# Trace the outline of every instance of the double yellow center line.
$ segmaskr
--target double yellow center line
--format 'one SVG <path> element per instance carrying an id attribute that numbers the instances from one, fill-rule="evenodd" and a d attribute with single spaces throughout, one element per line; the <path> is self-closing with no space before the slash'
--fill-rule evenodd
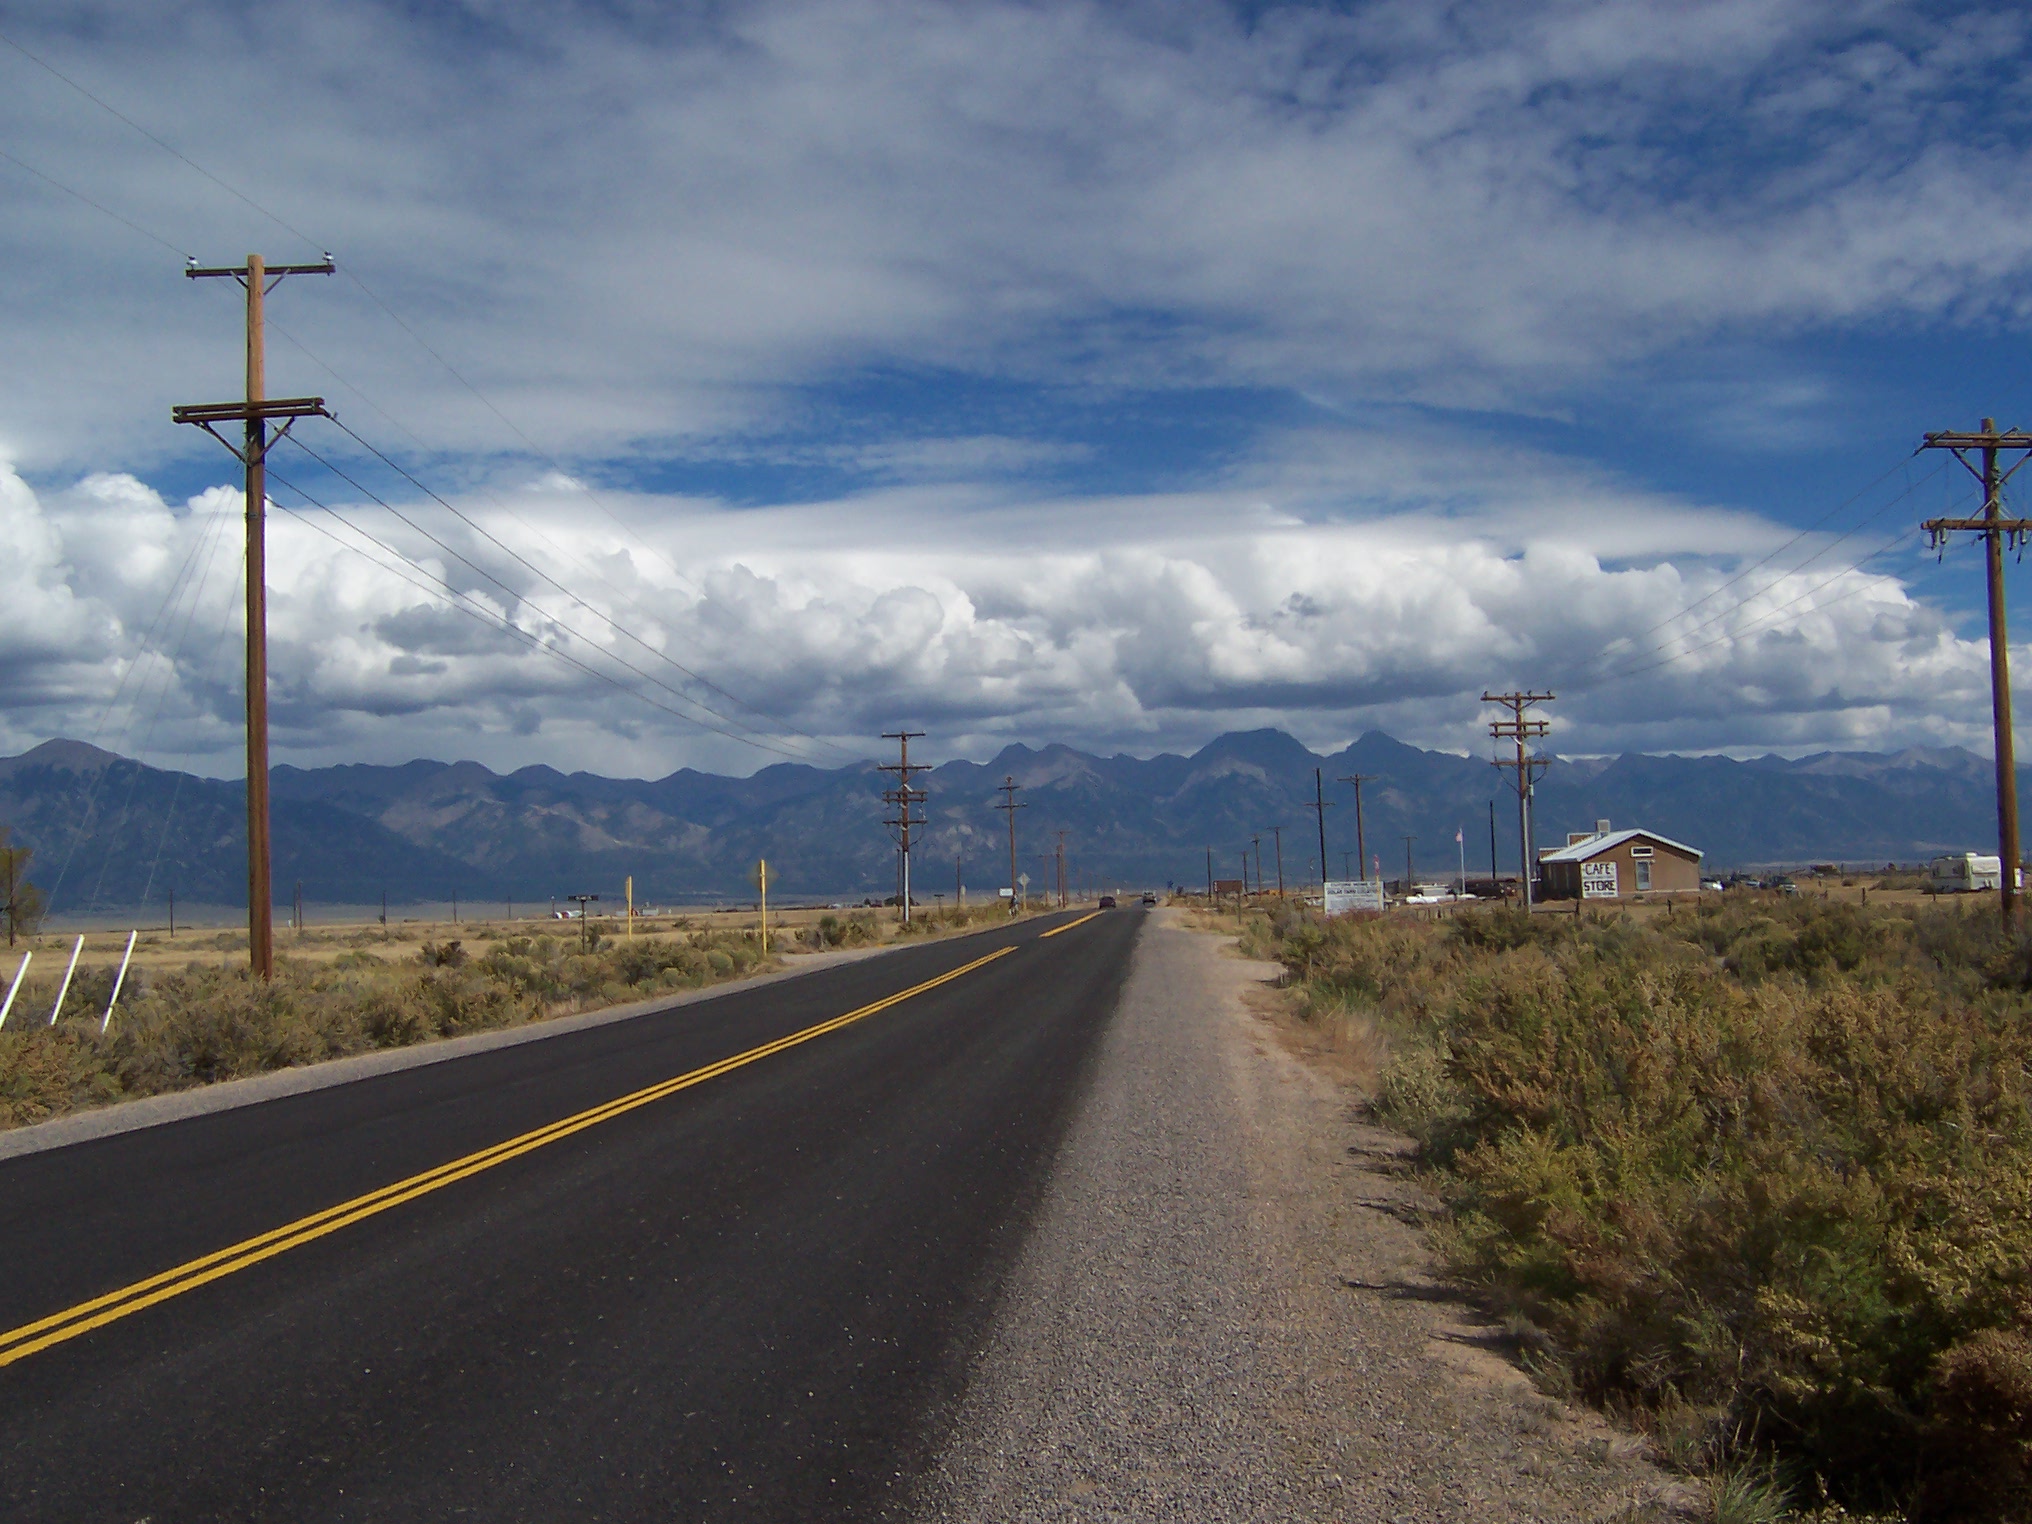
<path id="1" fill-rule="evenodd" d="M 847 1026 L 963 976 L 1016 950 L 1004 947 L 943 974 L 829 1020 L 610 1101 L 300 1219 L 0 1335 L 1 1367 L 308 1243 L 646 1105 Z"/>

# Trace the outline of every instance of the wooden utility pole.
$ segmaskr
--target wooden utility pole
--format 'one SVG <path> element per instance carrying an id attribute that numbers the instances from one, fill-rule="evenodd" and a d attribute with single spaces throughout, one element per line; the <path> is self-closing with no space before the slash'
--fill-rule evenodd
<path id="1" fill-rule="evenodd" d="M 1255 855 L 1256 875 L 1255 873 L 1256 893 L 1260 896 L 1264 891 L 1264 881 L 1261 861 L 1260 846 L 1260 835 L 1253 835 L 1252 840 L 1252 845 Z"/>
<path id="2" fill-rule="evenodd" d="M 925 791 L 911 788 L 911 780 L 916 774 L 930 770 L 927 764 L 909 764 L 908 745 L 910 739 L 923 738 L 925 733 L 917 732 L 884 733 L 883 739 L 897 739 L 900 744 L 899 764 L 881 766 L 880 771 L 899 775 L 897 787 L 883 793 L 884 802 L 897 805 L 897 816 L 884 821 L 888 825 L 898 829 L 899 857 L 898 876 L 901 919 L 906 926 L 911 920 L 910 851 L 912 826 L 925 824 L 925 817 L 913 813 L 915 807 L 928 797 Z"/>
<path id="3" fill-rule="evenodd" d="M 1323 799 L 1323 782 L 1321 769 L 1315 767 L 1315 810 L 1318 824 L 1319 860 L 1322 885 L 1322 900 L 1324 904 L 1325 884 L 1328 873 L 1324 824 L 1324 810 L 1332 806 Z"/>
<path id="4" fill-rule="evenodd" d="M 1529 755 L 1529 740 L 1549 733 L 1549 722 L 1525 717 L 1528 708 L 1555 700 L 1556 694 L 1525 691 L 1482 695 L 1483 702 L 1500 704 L 1511 710 L 1511 719 L 1490 722 L 1490 735 L 1497 739 L 1511 738 L 1515 744 L 1515 759 L 1495 758 L 1492 764 L 1499 768 L 1514 768 L 1519 804 L 1521 905 L 1528 911 L 1532 906 L 1531 806 L 1535 777 L 1550 765 L 1547 757 Z"/>
<path id="5" fill-rule="evenodd" d="M 1275 869 L 1278 883 L 1278 895 L 1281 900 L 1285 895 L 1285 885 L 1281 857 L 1281 825 L 1271 827 L 1273 835 Z"/>
<path id="6" fill-rule="evenodd" d="M 1344 776 L 1336 780 L 1353 785 L 1354 790 L 1358 844 L 1357 849 L 1357 863 L 1358 877 L 1366 882 L 1368 871 L 1368 863 L 1363 832 L 1363 815 L 1361 797 L 1361 784 L 1366 781 L 1373 781 L 1377 775 L 1364 775 L 1357 774 Z"/>
<path id="7" fill-rule="evenodd" d="M 1059 908 L 1064 909 L 1068 903 L 1066 868 L 1065 838 L 1069 832 L 1064 829 L 1057 830 L 1056 859 L 1057 895 Z"/>
<path id="8" fill-rule="evenodd" d="M 1983 485 L 1982 517 L 1926 520 L 1923 525 L 1937 548 L 1954 532 L 1972 532 L 1985 540 L 1996 782 L 2000 853 L 2000 908 L 2007 926 L 2013 922 L 2017 911 L 2020 846 L 2007 640 L 2003 557 L 2007 538 L 2015 549 L 2022 546 L 2032 520 L 2003 517 L 2002 486 L 2032 455 L 2032 435 L 2016 429 L 1999 433 L 1993 419 L 1984 418 L 1979 433 L 1936 432 L 1925 435 L 1921 449 L 1949 449 Z M 1999 451 L 2022 451 L 2016 464 L 2000 472 Z M 1970 460 L 1969 451 L 1979 454 L 1980 466 Z"/>
<path id="9" fill-rule="evenodd" d="M 273 974 L 272 894 L 268 754 L 266 594 L 265 583 L 265 463 L 267 451 L 285 436 L 297 417 L 328 416 L 322 398 L 266 398 L 264 300 L 268 291 L 289 275 L 334 273 L 330 254 L 320 264 L 272 266 L 253 253 L 243 267 L 200 267 L 192 260 L 185 272 L 188 278 L 233 278 L 246 290 L 245 396 L 242 402 L 180 406 L 173 408 L 173 421 L 205 428 L 242 461 L 245 472 L 246 600 L 246 716 L 250 961 L 255 976 L 267 981 Z M 244 425 L 243 443 L 237 446 L 214 426 L 235 421 Z M 271 438 L 268 421 L 280 419 L 282 426 Z"/>
<path id="10" fill-rule="evenodd" d="M 1026 803 L 1016 803 L 1013 795 L 1022 787 L 1016 784 L 1012 776 L 1005 775 L 1005 783 L 998 787 L 1004 795 L 1004 802 L 994 807 L 1005 813 L 1007 821 L 1010 868 L 1010 884 L 1011 914 L 1015 913 L 1018 907 L 1018 866 L 1015 823 L 1015 811 L 1028 807 Z"/>
<path id="11" fill-rule="evenodd" d="M 1417 838 L 1408 834 L 1403 837 L 1406 849 L 1406 875 L 1404 885 L 1404 897 L 1408 898 L 1416 892 L 1412 848 Z"/>

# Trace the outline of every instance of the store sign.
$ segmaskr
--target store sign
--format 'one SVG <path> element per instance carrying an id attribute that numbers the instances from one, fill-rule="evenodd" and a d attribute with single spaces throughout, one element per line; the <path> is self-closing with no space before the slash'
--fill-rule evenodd
<path id="1" fill-rule="evenodd" d="M 1356 911 L 1381 911 L 1385 908 L 1383 886 L 1380 879 L 1328 881 L 1324 884 L 1324 911 L 1330 915 Z"/>
<path id="2" fill-rule="evenodd" d="M 1617 898 L 1619 894 L 1618 865 L 1615 861 L 1585 862 L 1581 866 L 1581 890 L 1583 898 Z"/>

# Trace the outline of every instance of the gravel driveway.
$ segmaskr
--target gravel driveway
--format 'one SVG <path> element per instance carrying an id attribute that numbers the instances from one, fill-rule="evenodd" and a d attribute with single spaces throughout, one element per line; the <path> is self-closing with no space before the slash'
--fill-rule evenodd
<path id="1" fill-rule="evenodd" d="M 1120 1011 L 940 1461 L 917 1498 L 914 1518 L 945 1521 L 1176 1520 L 1584 1520 L 1661 1518 L 1678 1489 L 1591 1414 L 1574 1412 L 1533 1392 L 1464 1309 L 1433 1284 L 1410 1215 L 1416 1189 L 1403 1174 L 1403 1140 L 1357 1122 L 1344 1087 L 1281 1042 L 1275 1020 L 1251 1013 L 1247 992 L 1276 968 L 1239 960 L 1165 910 L 1144 931 Z"/>

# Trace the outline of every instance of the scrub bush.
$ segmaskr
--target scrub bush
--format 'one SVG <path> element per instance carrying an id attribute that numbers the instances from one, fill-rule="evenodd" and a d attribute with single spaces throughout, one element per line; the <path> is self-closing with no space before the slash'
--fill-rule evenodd
<path id="1" fill-rule="evenodd" d="M 2032 1518 L 2032 940 L 1960 911 L 1867 909 L 1804 897 L 1759 897 L 1641 925 L 1627 918 L 1470 913 L 1448 923 L 1373 917 L 1325 921 L 1290 911 L 1257 923 L 1249 940 L 1283 960 L 1308 1012 L 1352 1012 L 1384 1035 L 1374 1106 L 1421 1141 L 1424 1166 L 1452 1210 L 1437 1239 L 1445 1260 L 1578 1391 L 1659 1430 L 1692 1431 L 1689 1453 L 1719 1475 L 1786 1474 L 1849 1508 L 1898 1508 L 1916 1520 Z"/>

